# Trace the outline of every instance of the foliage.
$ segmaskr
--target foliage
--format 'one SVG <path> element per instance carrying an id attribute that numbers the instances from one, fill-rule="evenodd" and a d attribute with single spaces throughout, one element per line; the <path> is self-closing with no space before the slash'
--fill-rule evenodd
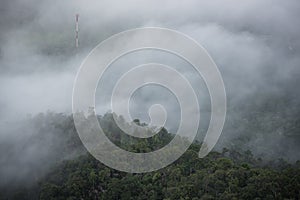
<path id="1" fill-rule="evenodd" d="M 300 199 L 300 161 L 290 165 L 281 159 L 265 165 L 261 160 L 254 157 L 250 151 L 241 152 L 225 149 L 221 152 L 212 152 L 206 157 L 202 159 L 198 158 L 198 152 L 201 145 L 199 142 L 194 142 L 190 147 L 178 160 L 169 166 L 154 172 L 139 174 L 133 174 L 121 172 L 107 167 L 102 164 L 86 152 L 74 158 L 60 161 L 47 172 L 46 175 L 39 177 L 32 186 L 26 187 L 19 187 L 9 190 L 1 187 L 0 199 L 40 199 L 44 200 L 59 199 L 66 199 L 70 200 L 81 199 L 157 199 L 188 199 L 192 200 L 203 199 Z M 108 136 L 113 142 L 125 149 L 135 152 L 143 152 L 159 148 L 164 144 L 171 140 L 173 136 L 164 129 L 152 139 L 137 140 L 133 141 L 129 136 L 126 136 L 117 128 L 112 119 L 112 113 L 99 118 Z M 69 144 L 74 149 L 74 145 L 83 148 L 75 134 L 72 139 L 74 142 L 67 140 L 66 144 Z M 70 135 L 69 129 L 75 129 L 69 120 L 67 127 L 62 123 L 57 123 L 56 126 L 60 126 Z M 137 119 L 134 123 L 140 124 Z"/>

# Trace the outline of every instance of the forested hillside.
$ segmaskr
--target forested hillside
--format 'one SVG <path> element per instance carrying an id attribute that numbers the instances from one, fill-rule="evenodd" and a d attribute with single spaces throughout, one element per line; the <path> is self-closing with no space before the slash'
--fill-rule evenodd
<path id="1" fill-rule="evenodd" d="M 7 163 L 1 163 L 1 182 L 0 199 L 138 199 L 300 199 L 300 162 L 288 163 L 279 158 L 268 162 L 252 155 L 251 151 L 238 152 L 232 149 L 224 149 L 219 152 L 212 152 L 206 157 L 202 159 L 197 158 L 200 146 L 200 142 L 194 142 L 189 149 L 179 160 L 167 167 L 155 172 L 140 174 L 133 174 L 121 172 L 106 167 L 86 152 L 77 136 L 71 116 L 49 113 L 39 115 L 27 120 L 26 128 L 35 131 L 17 144 L 18 148 L 6 145 L 6 150 L 1 144 L 1 156 L 6 156 Z M 116 144 L 123 148 L 133 152 L 145 152 L 159 148 L 170 141 L 174 135 L 163 129 L 151 139 L 133 139 L 121 132 L 114 122 L 112 113 L 99 117 L 99 121 L 110 139 Z M 39 150 L 40 154 L 36 152 L 35 157 L 27 157 L 33 150 Z M 132 122 L 141 125 L 146 125 L 136 120 Z M 13 171 L 15 165 L 20 166 Z M 8 144 L 6 140 L 1 142 Z"/>

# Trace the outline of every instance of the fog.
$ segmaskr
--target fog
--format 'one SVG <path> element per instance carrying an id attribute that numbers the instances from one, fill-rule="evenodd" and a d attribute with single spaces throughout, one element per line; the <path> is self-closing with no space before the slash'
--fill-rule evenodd
<path id="1" fill-rule="evenodd" d="M 81 62 L 96 45 L 113 34 L 132 28 L 156 26 L 174 29 L 189 35 L 205 47 L 218 66 L 223 77 L 227 94 L 228 106 L 228 113 L 223 133 L 216 147 L 217 151 L 225 147 L 245 150 L 250 149 L 256 156 L 279 157 L 292 161 L 300 159 L 299 138 L 300 91 L 297 87 L 300 82 L 300 29 L 298 24 L 300 4 L 297 0 L 284 1 L 276 0 L 251 0 L 241 1 L 231 0 L 219 1 L 215 0 L 205 1 L 148 1 L 126 0 L 121 2 L 103 1 L 65 1 L 9 0 L 0 2 L 0 115 L 1 127 L 0 132 L 2 143 L 8 140 L 17 146 L 25 132 L 36 132 L 23 121 L 29 114 L 33 116 L 48 111 L 70 114 L 73 82 Z M 188 66 L 172 56 L 149 51 L 135 53 L 115 63 L 104 80 L 104 96 L 97 95 L 97 113 L 102 115 L 109 110 L 107 98 L 121 71 L 138 64 L 152 61 L 163 62 L 178 69 L 191 81 L 201 102 L 203 112 L 199 138 L 203 137 L 208 123 L 210 108 L 209 96 L 203 80 L 192 71 Z M 178 119 L 178 106 L 174 97 L 170 97 L 172 103 L 163 102 L 166 95 L 162 89 L 154 92 L 146 88 L 136 94 L 132 109 L 133 115 L 143 121 L 148 121 L 147 109 L 151 104 L 160 101 L 166 104 L 169 118 L 167 128 L 172 132 L 176 131 Z M 75 13 L 80 15 L 79 49 L 75 48 Z M 46 148 L 40 155 L 47 156 L 51 155 L 51 150 Z M 13 123 L 21 124 L 11 131 L 7 131 Z M 28 156 L 28 160 L 35 159 L 34 151 L 32 156 Z M 41 144 L 36 144 L 32 149 L 39 149 Z M 3 157 L 0 164 L 9 162 Z"/>

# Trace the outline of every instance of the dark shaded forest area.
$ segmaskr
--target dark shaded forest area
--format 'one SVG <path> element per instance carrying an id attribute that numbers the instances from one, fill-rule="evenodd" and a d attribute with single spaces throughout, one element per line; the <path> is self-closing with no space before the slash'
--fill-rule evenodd
<path id="1" fill-rule="evenodd" d="M 27 123 L 34 127 L 36 132 L 18 144 L 17 150 L 1 144 L 1 158 L 9 158 L 5 164 L 1 166 L 1 182 L 0 199 L 138 199 L 274 199 L 300 199 L 300 162 L 289 163 L 279 158 L 267 162 L 252 155 L 251 151 L 238 152 L 232 149 L 223 148 L 221 152 L 211 152 L 206 158 L 198 159 L 198 152 L 201 145 L 196 140 L 183 156 L 174 163 L 158 171 L 141 174 L 133 174 L 116 171 L 105 166 L 86 152 L 76 132 L 72 117 L 62 114 L 46 113 L 27 119 Z M 170 141 L 174 136 L 164 128 L 152 138 L 135 140 L 121 131 L 113 120 L 113 114 L 108 113 L 103 116 L 99 116 L 100 123 L 108 136 L 115 144 L 133 152 L 145 152 L 159 148 Z M 41 148 L 35 158 L 26 157 L 27 153 L 30 154 L 32 148 Z M 9 175 L 9 169 L 16 163 L 22 167 Z M 137 125 L 145 125 L 138 120 L 133 120 Z M 26 159 L 18 159 L 18 155 L 23 155 Z M 42 146 L 35 147 L 35 143 Z"/>

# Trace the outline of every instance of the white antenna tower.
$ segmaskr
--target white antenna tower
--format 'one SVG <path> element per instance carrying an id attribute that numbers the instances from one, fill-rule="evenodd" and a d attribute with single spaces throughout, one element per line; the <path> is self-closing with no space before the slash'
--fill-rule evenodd
<path id="1" fill-rule="evenodd" d="M 75 30 L 76 34 L 75 37 L 75 42 L 76 50 L 78 48 L 79 44 L 79 14 L 76 14 L 76 21 Z"/>

